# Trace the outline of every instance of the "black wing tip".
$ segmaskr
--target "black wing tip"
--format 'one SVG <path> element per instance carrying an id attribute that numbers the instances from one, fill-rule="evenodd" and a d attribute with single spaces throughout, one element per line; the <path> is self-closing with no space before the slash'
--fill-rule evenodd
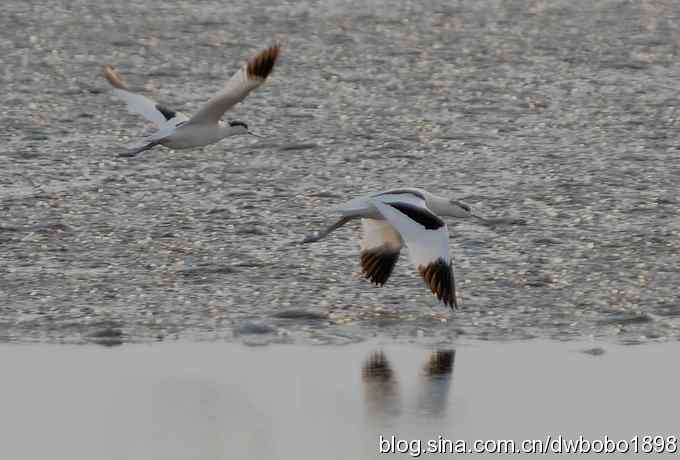
<path id="1" fill-rule="evenodd" d="M 459 308 L 456 297 L 455 281 L 454 279 L 452 263 L 448 263 L 440 258 L 433 262 L 427 265 L 418 267 L 420 273 L 433 294 L 443 303 L 449 306 L 453 311 Z"/>
<path id="2" fill-rule="evenodd" d="M 112 65 L 108 64 L 104 64 L 101 68 L 101 75 L 115 88 L 128 91 L 128 87 Z"/>
<path id="3" fill-rule="evenodd" d="M 362 273 L 371 283 L 381 287 L 386 283 L 392 273 L 399 256 L 399 252 L 387 246 L 380 246 L 380 247 L 362 251 L 361 256 L 361 263 Z"/>
<path id="4" fill-rule="evenodd" d="M 276 43 L 254 56 L 248 63 L 247 68 L 248 78 L 257 78 L 266 79 L 271 74 L 280 53 L 281 45 Z"/>

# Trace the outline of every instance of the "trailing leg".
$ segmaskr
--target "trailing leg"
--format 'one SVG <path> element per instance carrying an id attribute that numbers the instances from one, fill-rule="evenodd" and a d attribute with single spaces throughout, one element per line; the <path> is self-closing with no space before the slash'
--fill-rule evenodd
<path id="1" fill-rule="evenodd" d="M 129 151 L 125 152 L 119 154 L 118 157 L 134 157 L 140 153 L 149 150 L 155 146 L 158 145 L 158 142 L 154 141 L 143 146 L 133 149 Z"/>
<path id="2" fill-rule="evenodd" d="M 315 232 L 305 237 L 301 242 L 303 244 L 319 241 L 329 235 L 330 233 L 339 228 L 348 222 L 353 218 L 350 217 L 342 217 L 331 225 L 325 229 L 320 232 Z"/>

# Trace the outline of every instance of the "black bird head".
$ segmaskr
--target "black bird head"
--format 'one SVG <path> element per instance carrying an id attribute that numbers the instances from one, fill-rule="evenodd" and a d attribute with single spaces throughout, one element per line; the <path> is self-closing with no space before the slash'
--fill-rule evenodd
<path id="1" fill-rule="evenodd" d="M 451 201 L 450 199 L 451 204 L 452 204 L 459 207 L 468 212 L 472 211 L 471 210 L 470 206 L 466 204 L 456 200 L 452 199 Z"/>

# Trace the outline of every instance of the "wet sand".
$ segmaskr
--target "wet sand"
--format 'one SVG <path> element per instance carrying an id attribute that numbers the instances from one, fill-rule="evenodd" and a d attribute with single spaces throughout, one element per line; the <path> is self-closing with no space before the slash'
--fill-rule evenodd
<path id="1" fill-rule="evenodd" d="M 633 347 L 602 343 L 528 341 L 508 343 L 464 342 L 451 349 L 434 350 L 419 345 L 373 341 L 340 347 L 278 346 L 257 347 L 220 343 L 181 343 L 106 347 L 87 346 L 1 345 L 2 380 L 0 396 L 0 458 L 16 460 L 46 458 L 54 460 L 133 459 L 376 459 L 379 435 L 416 439 L 506 439 L 543 438 L 547 435 L 629 438 L 637 434 L 678 434 L 680 369 L 674 364 L 680 349 L 678 343 L 650 344 Z"/>

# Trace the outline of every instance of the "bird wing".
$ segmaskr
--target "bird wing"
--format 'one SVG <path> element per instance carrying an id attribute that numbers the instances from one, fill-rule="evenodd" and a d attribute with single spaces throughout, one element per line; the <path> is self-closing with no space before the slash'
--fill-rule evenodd
<path id="1" fill-rule="evenodd" d="M 208 123 L 217 123 L 227 110 L 245 98 L 249 93 L 262 84 L 271 73 L 278 57 L 280 49 L 279 45 L 274 45 L 252 57 L 245 65 L 228 80 L 223 90 L 214 96 L 205 104 L 201 107 L 195 115 L 191 117 L 189 123 L 195 124 Z"/>
<path id="2" fill-rule="evenodd" d="M 158 127 L 160 127 L 170 122 L 174 125 L 187 120 L 187 116 L 179 112 L 174 111 L 157 103 L 156 101 L 137 93 L 131 92 L 120 76 L 111 65 L 104 65 L 102 68 L 102 74 L 113 87 L 113 93 L 127 103 L 127 109 L 131 112 L 141 115 L 146 119 Z"/>
<path id="3" fill-rule="evenodd" d="M 402 240 L 398 232 L 387 221 L 372 219 L 362 219 L 363 237 L 361 241 L 361 265 L 363 275 L 373 283 L 380 286 L 384 285 L 391 274 L 399 256 L 402 245 Z"/>
<path id="4" fill-rule="evenodd" d="M 373 208 L 373 199 L 378 199 L 383 202 L 387 203 L 394 202 L 408 203 L 415 206 L 426 207 L 424 196 L 417 194 L 413 194 L 408 189 L 381 192 L 368 196 L 358 197 L 333 208 L 333 211 L 338 212 L 346 216 L 360 216 L 369 217 Z"/>
<path id="5" fill-rule="evenodd" d="M 453 308 L 457 307 L 455 288 L 452 265 L 449 261 L 448 246 L 448 229 L 444 221 L 433 213 L 425 206 L 418 206 L 405 202 L 384 202 L 379 198 L 374 198 L 373 201 L 375 206 L 382 215 L 399 233 L 408 248 L 411 259 L 432 292 L 436 295 L 439 300 Z"/>
<path id="6" fill-rule="evenodd" d="M 379 192 L 371 196 L 371 197 L 379 200 L 384 203 L 406 203 L 414 206 L 426 208 L 425 196 L 421 192 L 416 189 L 396 189 L 392 190 Z"/>

